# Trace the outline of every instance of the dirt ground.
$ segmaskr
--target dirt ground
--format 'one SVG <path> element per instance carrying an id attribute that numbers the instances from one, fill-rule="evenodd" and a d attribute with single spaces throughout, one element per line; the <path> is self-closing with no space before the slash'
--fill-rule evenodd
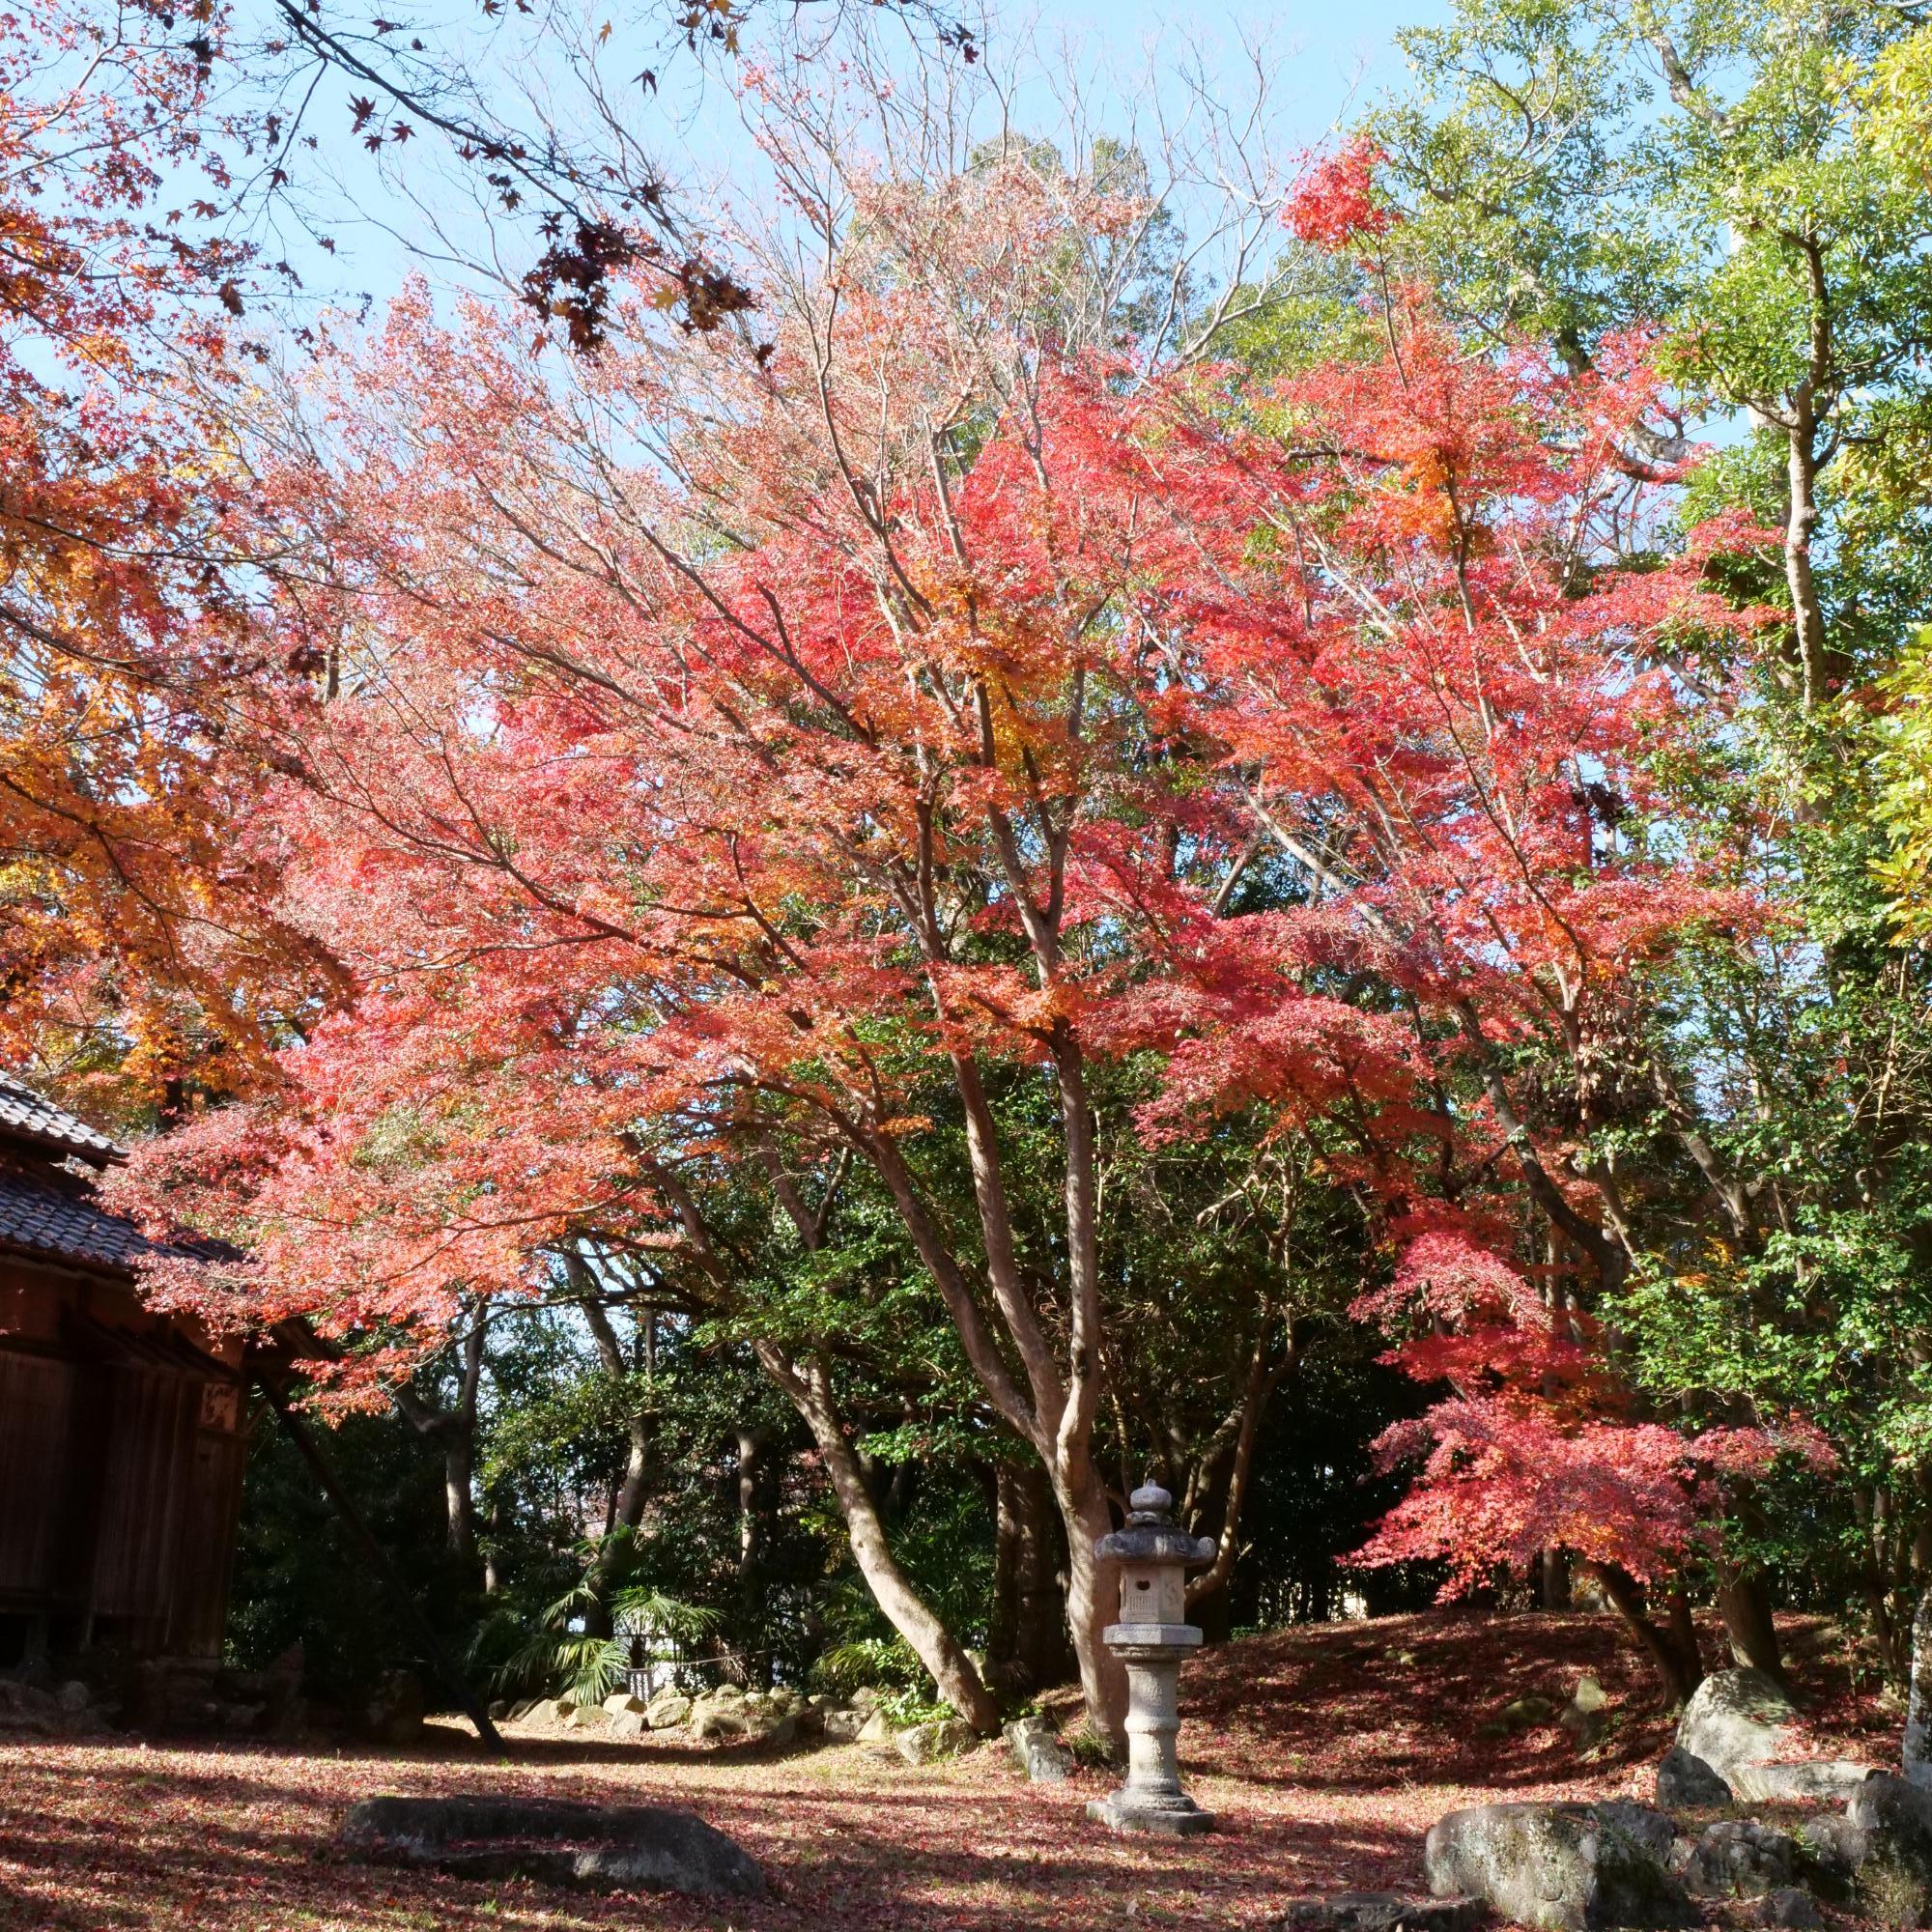
<path id="1" fill-rule="evenodd" d="M 1086 1823 L 1082 1806 L 1113 1781 L 1087 1772 L 1061 1787 L 1030 1787 L 996 1746 L 929 1769 L 910 1770 L 892 1752 L 857 1746 L 767 1751 L 660 1740 L 622 1743 L 513 1728 L 514 1762 L 492 1763 L 455 1724 L 435 1726 L 429 1747 L 412 1751 L 31 1740 L 0 1742 L 0 1925 L 8 1932 L 252 1932 L 352 1927 L 360 1932 L 533 1932 L 535 1927 L 731 1928 L 733 1932 L 1264 1925 L 1293 1897 L 1356 1888 L 1421 1889 L 1421 1834 L 1445 1810 L 1498 1799 L 1615 1794 L 1645 1797 L 1672 1725 L 1654 1710 L 1640 1662 L 1604 1618 L 1432 1614 L 1253 1636 L 1207 1655 L 1183 1681 L 1182 1761 L 1195 1797 L 1220 1820 L 1214 1835 L 1175 1844 L 1113 1838 Z M 767 1869 L 770 1897 L 728 1906 L 640 1895 L 595 1896 L 518 1881 L 470 1882 L 368 1866 L 345 1859 L 334 1838 L 348 1805 L 369 1794 L 489 1791 L 684 1805 L 738 1839 Z M 1895 1758 L 1897 1719 L 1853 1687 L 1835 1632 L 1808 1621 L 1789 1628 L 1797 1680 L 1808 1693 L 1822 1753 Z M 1615 1708 L 1603 1745 L 1582 1758 L 1554 1724 L 1507 1729 L 1503 1708 L 1531 1691 L 1563 1703 L 1582 1669 L 1597 1672 Z"/>

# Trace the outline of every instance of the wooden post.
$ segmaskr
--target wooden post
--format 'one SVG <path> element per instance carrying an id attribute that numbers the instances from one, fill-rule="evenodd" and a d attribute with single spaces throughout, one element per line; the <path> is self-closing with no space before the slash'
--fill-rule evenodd
<path id="1" fill-rule="evenodd" d="M 497 1755 L 508 1756 L 508 1747 L 485 1709 L 437 1635 L 413 1595 L 399 1577 L 363 1518 L 350 1499 L 321 1446 L 291 1408 L 285 1393 L 265 1374 L 258 1382 L 292 1441 L 383 1583 L 417 1635 L 434 1669 L 457 1700 L 486 1747 Z"/>

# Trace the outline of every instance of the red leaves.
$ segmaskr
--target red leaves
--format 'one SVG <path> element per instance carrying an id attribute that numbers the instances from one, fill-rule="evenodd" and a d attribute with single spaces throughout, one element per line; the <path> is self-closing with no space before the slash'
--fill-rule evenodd
<path id="1" fill-rule="evenodd" d="M 1616 1017 L 1620 984 L 1693 928 L 1750 924 L 1753 906 L 1627 830 L 1654 805 L 1654 760 L 1686 726 L 1662 649 L 1749 624 L 1705 586 L 1702 556 L 1624 566 L 1649 513 L 1622 453 L 1656 386 L 1634 349 L 1583 382 L 1531 354 L 1471 355 L 1417 294 L 1390 304 L 1387 351 L 1244 396 L 1238 371 L 1139 370 L 1041 345 L 1038 318 L 1066 216 L 1024 170 L 970 176 L 916 198 L 888 184 L 828 286 L 788 289 L 770 315 L 804 314 L 757 357 L 663 324 L 644 290 L 567 394 L 499 318 L 440 327 L 420 291 L 401 302 L 369 354 L 333 364 L 328 476 L 295 465 L 269 487 L 344 586 L 292 597 L 280 620 L 348 685 L 339 702 L 278 719 L 298 776 L 273 805 L 294 906 L 358 974 L 359 1009 L 286 1058 L 293 1124 L 262 1122 L 278 1157 L 233 1201 L 210 1174 L 204 1202 L 248 1235 L 255 1293 L 407 1348 L 434 1345 L 456 1293 L 525 1292 L 544 1247 L 583 1227 L 667 1254 L 682 1236 L 662 1176 L 758 1178 L 767 1138 L 877 1161 L 934 1125 L 955 1067 L 1143 1060 L 1160 1074 L 1142 1130 L 1182 1136 L 1222 1119 L 1323 1135 L 1329 1175 L 1407 1242 L 1395 1282 L 1358 1311 L 1405 1327 L 1410 1371 L 1459 1387 L 1431 1481 L 1462 1495 L 1471 1467 L 1494 1471 L 1486 1548 L 1611 1494 L 1622 1418 L 1587 1322 L 1507 1264 L 1504 1126 L 1468 1091 L 1469 1056 L 1568 1043 Z M 1379 233 L 1370 151 L 1353 148 L 1313 174 L 1296 205 L 1310 237 Z M 1662 1484 L 1694 1519 L 1702 1491 L 1662 1435 L 1634 1435 L 1624 1533 Z M 1425 1491 L 1406 1536 L 1449 1529 Z"/>
<path id="2" fill-rule="evenodd" d="M 1384 1468 L 1417 1463 L 1415 1486 L 1379 1525 L 1357 1558 L 1370 1565 L 1447 1560 L 1446 1597 L 1488 1587 L 1499 1568 L 1520 1575 L 1548 1548 L 1562 1548 L 1587 1562 L 1615 1566 L 1642 1580 L 1669 1573 L 1694 1552 L 1715 1547 L 1724 1483 L 1760 1478 L 1789 1455 L 1819 1470 L 1832 1466 L 1832 1453 L 1816 1431 L 1797 1419 L 1784 1429 L 1717 1428 L 1695 1435 L 1629 1415 L 1630 1405 L 1594 1351 L 1597 1324 L 1579 1310 L 1545 1302 L 1515 1268 L 1458 1230 L 1420 1234 L 1405 1251 L 1390 1285 L 1359 1299 L 1352 1312 L 1400 1332 L 1417 1321 L 1391 1357 L 1420 1383 L 1448 1383 L 1457 1393 L 1383 1434 L 1376 1448 Z"/>
<path id="3" fill-rule="evenodd" d="M 1694 1449 L 1682 1435 L 1662 1426 L 1588 1424 L 1565 1432 L 1543 1410 L 1501 1398 L 1455 1400 L 1439 1404 L 1423 1418 L 1389 1431 L 1378 1445 L 1389 1463 L 1424 1456 L 1421 1480 L 1384 1520 L 1356 1559 L 1369 1564 L 1448 1559 L 1447 1597 L 1488 1586 L 1498 1567 L 1521 1575 L 1546 1546 L 1566 1548 L 1586 1561 L 1617 1565 L 1644 1580 L 1679 1564 L 1700 1535 L 1710 1499 L 1700 1494 Z"/>
<path id="4" fill-rule="evenodd" d="M 1351 243 L 1385 234 L 1396 218 L 1387 205 L 1376 196 L 1374 172 L 1384 156 L 1367 136 L 1355 133 L 1332 156 L 1312 157 L 1282 210 L 1282 222 L 1299 241 L 1327 252 L 1340 253 Z"/>

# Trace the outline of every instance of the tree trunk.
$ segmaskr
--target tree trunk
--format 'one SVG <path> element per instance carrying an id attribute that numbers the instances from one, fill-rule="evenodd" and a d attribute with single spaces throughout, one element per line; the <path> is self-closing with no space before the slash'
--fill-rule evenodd
<path id="1" fill-rule="evenodd" d="M 909 1644 L 948 1703 L 981 1736 L 994 1736 L 1000 1727 L 1000 1711 L 969 1655 L 897 1565 L 865 1473 L 837 1413 L 828 1367 L 821 1354 L 791 1363 L 775 1343 L 760 1338 L 753 1345 L 762 1367 L 793 1405 L 812 1435 L 840 1508 L 855 1561 L 881 1610 Z"/>
<path id="2" fill-rule="evenodd" d="M 489 1536 L 485 1544 L 483 1567 L 483 1586 L 486 1595 L 496 1595 L 501 1590 L 503 1583 L 498 1544 L 502 1529 L 500 1503 L 493 1502 L 488 1521 Z"/>
<path id="3" fill-rule="evenodd" d="M 423 1437 L 440 1443 L 442 1452 L 446 1547 L 451 1555 L 467 1563 L 474 1559 L 476 1546 L 473 1473 L 477 1414 L 488 1321 L 479 1305 L 461 1344 L 461 1371 L 456 1401 L 447 1411 L 435 1410 L 406 1386 L 390 1391 L 394 1406 Z"/>
<path id="4" fill-rule="evenodd" d="M 1547 1611 L 1562 1611 L 1572 1607 L 1570 1556 L 1568 1551 L 1559 1546 L 1549 1545 L 1542 1549 L 1539 1570 L 1540 1605 Z"/>
<path id="5" fill-rule="evenodd" d="M 1682 1629 L 1666 1629 L 1659 1626 L 1647 1611 L 1640 1587 L 1629 1574 L 1614 1564 L 1593 1563 L 1587 1567 L 1603 1585 L 1605 1594 L 1641 1644 L 1654 1666 L 1669 1708 L 1681 1708 L 1703 1678 L 1702 1665 L 1693 1640 L 1687 1651 Z M 1672 1602 L 1672 1621 L 1688 1620 L 1688 1607 L 1679 1592 Z"/>
<path id="6" fill-rule="evenodd" d="M 1811 563 L 1811 541 L 1819 516 L 1816 501 L 1816 427 L 1808 397 L 1801 403 L 1796 424 L 1788 432 L 1788 498 L 1784 554 L 1788 590 L 1792 596 L 1804 711 L 1808 714 L 1816 710 L 1829 694 L 1826 626 Z"/>
<path id="7" fill-rule="evenodd" d="M 613 1621 L 608 1599 L 618 1560 L 629 1539 L 617 1531 L 636 1531 L 648 1498 L 651 1470 L 651 1419 L 645 1411 L 632 1410 L 627 1417 L 627 1449 L 625 1469 L 611 1505 L 608 1528 L 592 1559 L 587 1577 L 590 1600 L 583 1616 L 586 1634 L 609 1637 L 612 1633 Z M 613 1378 L 621 1378 L 628 1370 L 616 1333 L 603 1306 L 594 1299 L 586 1299 L 582 1306 L 604 1366 Z"/>
<path id="8" fill-rule="evenodd" d="M 1724 1622 L 1730 1653 L 1736 1664 L 1759 1670 L 1782 1682 L 1785 1674 L 1769 1588 L 1762 1574 L 1726 1566 L 1720 1572 L 1717 1595 L 1718 1606 Z"/>
<path id="9" fill-rule="evenodd" d="M 759 1503 L 760 1466 L 766 1440 L 763 1430 L 741 1428 L 736 1432 L 739 1547 L 737 1574 L 740 1635 L 746 1653 L 748 1675 L 756 1683 L 769 1688 L 772 1666 L 768 1653 L 754 1655 L 752 1639 L 756 1631 L 762 1542 Z"/>
<path id="10" fill-rule="evenodd" d="M 1057 1518 L 1050 1485 L 1038 1464 L 1002 1462 L 994 1465 L 996 1533 L 993 1589 L 987 1651 L 987 1680 L 1004 1695 L 1023 1696 L 1064 1682 L 1070 1672 L 1065 1594 L 1058 1558 Z"/>
<path id="11" fill-rule="evenodd" d="M 1667 1621 L 1673 1647 L 1685 1666 L 1689 1690 L 1694 1690 L 1705 1675 L 1699 1642 L 1688 1597 L 1680 1577 L 1673 1581 L 1667 1596 Z"/>
<path id="12" fill-rule="evenodd" d="M 473 1496 L 473 1470 L 474 1449 L 473 1429 L 453 1429 L 444 1439 L 444 1479 L 447 1548 L 452 1555 L 468 1562 L 475 1553 Z"/>
<path id="13" fill-rule="evenodd" d="M 1902 1748 L 1902 1772 L 1909 1783 L 1932 1789 L 1932 1586 L 1921 1592 L 1913 1625 L 1913 1640 L 1907 1715 Z"/>
<path id="14" fill-rule="evenodd" d="M 1065 1527 L 1068 1549 L 1066 1617 L 1090 1725 L 1101 1733 L 1118 1755 L 1124 1756 L 1126 1694 L 1125 1666 L 1109 1651 L 1102 1638 L 1103 1630 L 1119 1620 L 1118 1563 L 1100 1558 L 1094 1545 L 1115 1527 L 1105 1492 L 1091 1468 L 1085 1485 L 1070 1492 L 1056 1482 L 1055 1494 Z"/>
<path id="15" fill-rule="evenodd" d="M 1047 1470 L 1066 1532 L 1068 1550 L 1067 1615 L 1090 1722 L 1118 1752 L 1124 1750 L 1125 1673 L 1099 1638 L 1115 1612 L 1114 1566 L 1099 1559 L 1093 1545 L 1113 1528 L 1106 1493 L 1092 1458 L 1094 1421 L 1100 1388 L 1102 1330 L 1097 1247 L 1098 1179 L 1093 1128 L 1077 1042 L 1063 1022 L 1053 1029 L 1052 1046 L 1065 1142 L 1066 1292 L 1065 1344 L 1056 1341 L 1040 1315 L 1019 1253 L 1000 1155 L 998 1127 L 971 1053 L 959 1048 L 952 1054 L 984 1252 L 984 1280 L 1024 1377 L 1023 1393 L 968 1276 L 890 1134 L 855 1134 L 854 1143 L 882 1179 L 955 1327 L 970 1364 L 994 1408 L 1035 1451 Z M 1042 909 L 1023 903 L 1022 917 L 1034 935 L 1043 979 L 1055 970 L 1052 943 L 1041 937 Z M 944 957 L 944 943 L 928 934 L 932 958 Z"/>
<path id="16" fill-rule="evenodd" d="M 444 1441 L 445 1488 L 448 1548 L 467 1564 L 474 1558 L 476 1544 L 473 1474 L 480 1384 L 484 1361 L 487 1324 L 480 1308 L 464 1339 L 462 1378 L 455 1409 L 449 1420 Z"/>
<path id="17" fill-rule="evenodd" d="M 751 1588 L 757 1572 L 761 1543 L 757 1497 L 760 1460 L 764 1444 L 764 1433 L 760 1430 L 740 1428 L 736 1434 L 737 1457 L 737 1504 L 739 1530 L 738 1575 L 741 1591 Z"/>

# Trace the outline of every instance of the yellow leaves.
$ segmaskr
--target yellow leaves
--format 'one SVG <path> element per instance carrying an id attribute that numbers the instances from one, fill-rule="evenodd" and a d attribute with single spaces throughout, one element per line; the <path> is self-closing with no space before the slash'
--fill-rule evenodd
<path id="1" fill-rule="evenodd" d="M 1892 44 L 1878 58 L 1865 90 L 1866 120 L 1863 132 L 1871 152 L 1921 182 L 1932 181 L 1932 24 Z"/>
<path id="2" fill-rule="evenodd" d="M 1889 721 L 1878 763 L 1881 777 L 1880 813 L 1890 836 L 1891 852 L 1874 866 L 1878 876 L 1890 895 L 1890 909 L 1903 938 L 1921 940 L 1932 934 L 1932 628 L 1924 629 L 1885 684 L 1897 708 Z"/>

